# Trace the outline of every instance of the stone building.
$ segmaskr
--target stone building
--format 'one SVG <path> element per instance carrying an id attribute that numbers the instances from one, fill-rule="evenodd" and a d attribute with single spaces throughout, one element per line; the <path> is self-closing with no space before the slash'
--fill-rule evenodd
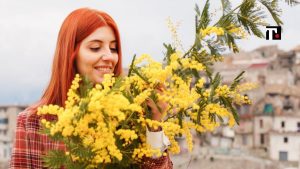
<path id="1" fill-rule="evenodd" d="M 253 148 L 254 144 L 254 140 L 253 136 L 254 132 L 253 123 L 253 116 L 249 111 L 246 114 L 242 114 L 240 113 L 240 121 L 238 126 L 237 124 L 234 128 L 235 135 L 234 140 L 234 147 L 236 148 L 245 149 L 249 149 Z M 238 111 L 239 112 L 243 112 L 244 111 L 240 109 L 247 109 L 249 108 L 244 108 L 244 105 L 243 108 L 239 108 Z"/>
<path id="2" fill-rule="evenodd" d="M 270 154 L 270 158 L 274 160 L 287 161 L 298 161 L 300 156 L 300 116 L 296 114 L 288 114 L 290 115 L 285 115 L 275 116 L 273 119 L 273 126 L 272 131 L 271 131 L 269 136 L 270 140 L 270 146 L 269 144 L 270 149 L 269 154 Z"/>
<path id="3" fill-rule="evenodd" d="M 26 108 L 26 106 L 16 105 L 3 105 L 1 106 L 0 107 L 0 163 L 5 164 L 9 161 L 11 153 L 12 145 L 14 141 L 14 136 L 16 128 L 16 125 L 17 115 Z"/>

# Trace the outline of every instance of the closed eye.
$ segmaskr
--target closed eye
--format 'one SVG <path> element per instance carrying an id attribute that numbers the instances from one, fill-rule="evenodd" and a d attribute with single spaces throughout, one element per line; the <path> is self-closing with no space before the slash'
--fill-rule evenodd
<path id="1" fill-rule="evenodd" d="M 117 48 L 110 48 L 111 52 L 113 53 L 117 53 L 118 52 Z"/>
<path id="2" fill-rule="evenodd" d="M 91 51 L 96 52 L 100 50 L 100 48 L 98 47 L 96 48 L 90 48 Z"/>

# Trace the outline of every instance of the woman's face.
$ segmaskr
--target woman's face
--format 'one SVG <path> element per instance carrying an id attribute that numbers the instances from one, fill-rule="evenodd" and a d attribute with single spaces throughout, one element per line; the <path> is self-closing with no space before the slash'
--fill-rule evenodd
<path id="1" fill-rule="evenodd" d="M 92 82 L 97 83 L 102 83 L 104 74 L 113 73 L 116 65 L 118 61 L 117 41 L 113 30 L 109 26 L 105 26 L 97 29 L 82 41 L 79 50 L 78 54 L 76 57 L 76 63 L 77 69 L 79 74 L 87 76 Z"/>

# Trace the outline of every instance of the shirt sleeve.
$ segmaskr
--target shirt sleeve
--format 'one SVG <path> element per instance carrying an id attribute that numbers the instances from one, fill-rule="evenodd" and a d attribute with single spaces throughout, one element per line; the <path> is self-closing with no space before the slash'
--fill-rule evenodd
<path id="1" fill-rule="evenodd" d="M 27 144 L 25 124 L 26 120 L 26 114 L 25 112 L 21 112 L 18 116 L 17 119 L 17 123 L 15 135 L 15 138 L 12 151 L 11 159 L 9 168 L 12 169 L 30 169 L 29 161 L 30 163 L 28 149 Z"/>
<path id="2" fill-rule="evenodd" d="M 29 114 L 24 111 L 19 114 L 17 120 L 17 125 L 15 137 L 10 164 L 10 169 L 40 169 L 45 168 L 43 162 L 42 157 L 48 152 L 52 150 L 65 150 L 65 145 L 62 143 L 57 141 L 53 141 L 48 137 L 44 134 L 40 133 L 41 126 L 40 125 L 40 121 L 39 117 L 35 114 Z"/>
<path id="3" fill-rule="evenodd" d="M 160 149 L 162 153 L 163 152 L 167 149 L 170 144 L 170 142 L 168 138 L 164 133 L 163 130 L 155 132 L 152 132 L 148 130 L 148 127 L 146 130 L 146 142 L 154 149 Z"/>
<path id="4" fill-rule="evenodd" d="M 144 157 L 142 161 L 141 168 L 146 169 L 173 169 L 173 164 L 171 160 L 167 151 L 167 148 L 170 144 L 170 142 L 166 135 L 165 135 L 163 131 L 154 132 L 150 132 L 147 128 L 146 133 L 146 139 L 147 143 L 151 145 L 153 149 L 154 148 L 160 148 L 162 152 L 166 152 L 167 154 L 166 156 L 156 157 L 148 158 L 150 157 Z"/>

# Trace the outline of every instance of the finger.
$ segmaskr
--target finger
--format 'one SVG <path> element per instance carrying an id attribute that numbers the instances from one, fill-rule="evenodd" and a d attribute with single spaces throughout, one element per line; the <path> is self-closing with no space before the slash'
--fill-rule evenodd
<path id="1" fill-rule="evenodd" d="M 168 109 L 169 104 L 166 102 L 161 100 L 159 101 L 158 102 L 156 105 L 162 114 L 164 112 Z"/>
<path id="2" fill-rule="evenodd" d="M 167 105 L 169 104 L 161 100 L 156 103 L 152 100 L 154 99 L 149 98 L 147 100 L 146 98 L 147 105 L 151 108 L 154 113 L 158 112 L 161 113 L 165 112 L 168 108 L 169 105 Z"/>
<path id="3" fill-rule="evenodd" d="M 160 83 L 157 85 L 159 88 L 166 89 L 166 87 L 163 83 Z"/>
<path id="4" fill-rule="evenodd" d="M 149 98 L 145 100 L 147 101 L 146 102 L 149 107 L 154 111 L 157 111 L 158 109 L 154 101 L 150 98 Z"/>
<path id="5" fill-rule="evenodd" d="M 163 91 L 158 89 L 155 89 L 155 92 L 161 95 L 163 95 Z"/>
<path id="6" fill-rule="evenodd" d="M 160 84 L 157 85 L 155 89 L 161 92 L 162 92 L 166 89 L 165 85 L 160 83 Z"/>
<path id="7" fill-rule="evenodd" d="M 164 112 L 168 109 L 168 104 L 165 102 L 162 101 L 158 103 L 158 105 L 163 113 Z"/>

